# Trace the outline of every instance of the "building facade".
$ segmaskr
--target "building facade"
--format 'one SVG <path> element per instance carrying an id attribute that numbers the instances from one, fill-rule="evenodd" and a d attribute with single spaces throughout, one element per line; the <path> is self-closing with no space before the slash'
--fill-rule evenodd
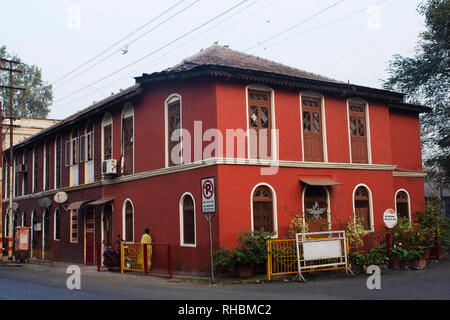
<path id="1" fill-rule="evenodd" d="M 262 230 L 274 232 L 277 238 L 286 238 L 293 213 L 302 214 L 314 230 L 340 230 L 345 221 L 359 219 L 368 231 L 384 233 L 383 212 L 388 208 L 395 208 L 400 215 L 411 219 L 413 212 L 424 210 L 424 174 L 422 170 L 419 113 L 429 111 L 426 107 L 404 103 L 401 93 L 352 85 L 309 73 L 219 46 L 212 46 L 164 71 L 137 77 L 135 85 L 79 112 L 14 147 L 16 169 L 14 185 L 14 201 L 19 204 L 13 223 L 32 227 L 33 255 L 80 263 L 94 263 L 96 242 L 112 243 L 120 235 L 124 240 L 139 242 L 145 228 L 149 228 L 154 242 L 172 245 L 174 271 L 204 272 L 209 261 L 208 222 L 203 218 L 200 179 L 213 176 L 216 180 L 217 211 L 212 220 L 213 248 L 224 246 L 234 248 L 239 230 Z M 61 191 L 68 193 L 68 201 L 62 204 L 54 203 L 54 195 Z M 4 195 L 3 213 L 9 205 Z"/>

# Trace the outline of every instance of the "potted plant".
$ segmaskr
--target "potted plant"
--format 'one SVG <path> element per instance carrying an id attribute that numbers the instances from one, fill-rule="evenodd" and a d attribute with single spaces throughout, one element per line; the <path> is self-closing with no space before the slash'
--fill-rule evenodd
<path id="1" fill-rule="evenodd" d="M 417 270 L 423 269 L 426 267 L 425 250 L 417 249 L 413 249 L 409 251 L 408 252 L 408 256 L 407 258 L 409 263 L 412 264 L 413 268 Z"/>
<path id="2" fill-rule="evenodd" d="M 381 267 L 387 268 L 388 263 L 389 259 L 387 255 L 386 248 L 385 244 L 383 244 L 378 246 L 371 249 L 367 255 L 366 260 L 367 265 L 377 265 Z"/>
<path id="3" fill-rule="evenodd" d="M 366 263 L 366 259 L 364 255 L 362 253 L 358 252 L 350 251 L 348 256 L 350 264 L 351 264 L 350 268 L 353 272 L 358 273 L 362 272 Z"/>
<path id="4" fill-rule="evenodd" d="M 391 251 L 391 255 L 394 263 L 393 264 L 394 269 L 403 270 L 406 268 L 408 260 L 408 250 L 405 249 L 400 246 L 402 245 L 397 245 L 399 246 L 394 246 L 394 247 Z"/>

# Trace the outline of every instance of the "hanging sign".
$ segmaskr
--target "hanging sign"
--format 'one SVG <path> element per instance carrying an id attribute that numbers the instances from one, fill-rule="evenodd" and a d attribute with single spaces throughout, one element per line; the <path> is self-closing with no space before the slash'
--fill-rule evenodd
<path id="1" fill-rule="evenodd" d="M 390 208 L 386 210 L 383 215 L 383 220 L 387 228 L 393 228 L 397 223 L 397 215 L 396 211 Z"/>
<path id="2" fill-rule="evenodd" d="M 216 213 L 216 198 L 215 181 L 215 177 L 209 177 L 205 178 L 202 178 L 201 181 L 202 206 L 202 209 L 203 213 Z"/>

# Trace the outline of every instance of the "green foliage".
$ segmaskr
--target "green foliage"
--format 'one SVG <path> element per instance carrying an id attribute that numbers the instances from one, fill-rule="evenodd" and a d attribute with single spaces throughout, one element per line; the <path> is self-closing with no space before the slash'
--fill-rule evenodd
<path id="1" fill-rule="evenodd" d="M 267 260 L 267 241 L 273 237 L 275 233 L 272 233 L 260 231 L 239 231 L 238 244 L 236 248 L 231 251 L 224 247 L 214 252 L 214 268 L 219 270 L 232 271 L 236 265 L 241 264 L 255 266 L 264 266 Z"/>
<path id="2" fill-rule="evenodd" d="M 358 252 L 350 251 L 348 257 L 349 260 L 352 265 L 355 265 L 361 267 L 361 268 L 366 265 L 366 259 L 364 255 L 362 253 Z"/>
<path id="3" fill-rule="evenodd" d="M 408 250 L 399 245 L 400 246 L 394 246 L 394 247 L 391 251 L 391 255 L 394 261 L 396 261 L 400 263 L 405 263 L 409 261 L 409 254 Z"/>
<path id="4" fill-rule="evenodd" d="M 423 250 L 417 250 L 413 249 L 408 251 L 406 260 L 410 263 L 417 261 L 425 257 L 425 251 Z"/>
<path id="5" fill-rule="evenodd" d="M 427 199 L 426 206 L 426 213 L 416 212 L 415 215 L 418 219 L 417 218 L 417 223 L 418 227 L 422 230 L 439 230 L 439 245 L 443 250 L 447 250 L 450 246 L 450 219 L 442 216 L 441 213 L 440 200 L 437 198 Z M 428 241 L 434 241 L 434 239 L 428 239 Z"/>
<path id="6" fill-rule="evenodd" d="M 349 220 L 344 223 L 344 227 L 345 233 L 348 238 L 349 242 L 349 246 L 351 250 L 360 247 L 364 244 L 363 239 L 363 238 L 367 233 L 367 232 L 364 228 L 364 227 L 356 217 L 354 221 L 351 217 L 350 220 Z"/>
<path id="7" fill-rule="evenodd" d="M 290 223 L 289 226 L 288 236 L 291 238 L 294 238 L 296 233 L 305 233 L 309 231 L 309 229 L 308 224 L 304 220 L 302 215 L 296 214 L 294 215 L 290 215 L 294 217 L 293 218 Z"/>
<path id="8" fill-rule="evenodd" d="M 422 103 L 432 108 L 432 112 L 422 115 L 421 120 L 422 138 L 425 162 L 430 166 L 437 166 L 443 169 L 446 177 L 450 179 L 450 147 L 448 143 L 443 143 L 450 135 L 450 90 L 450 61 L 449 57 L 450 29 L 450 0 L 427 0 L 420 5 L 417 11 L 425 17 L 426 30 L 419 35 L 419 41 L 413 57 L 404 57 L 396 54 L 390 62 L 388 70 L 389 76 L 383 85 L 386 89 L 395 90 L 406 93 L 409 100 L 415 103 Z"/>
<path id="9" fill-rule="evenodd" d="M 401 233 L 411 232 L 415 229 L 411 226 L 409 218 L 405 217 L 399 217 L 397 223 L 393 229 L 394 236 L 396 236 Z"/>
<path id="10" fill-rule="evenodd" d="M 13 68 L 23 71 L 20 73 L 13 73 L 13 86 L 27 89 L 14 92 L 13 109 L 15 117 L 21 117 L 46 118 L 49 112 L 49 107 L 53 100 L 52 86 L 46 83 L 42 79 L 42 73 L 41 69 L 34 65 L 28 65 L 20 61 L 20 58 L 13 54 L 8 53 L 5 46 L 0 46 L 0 58 L 21 62 L 20 64 L 13 65 Z M 9 107 L 10 103 L 10 94 L 8 89 L 0 89 L 0 99 L 4 101 L 5 107 Z M 3 85 L 9 85 L 9 72 L 2 72 L 0 76 L 0 83 Z M 2 66 L 6 67 L 10 67 L 9 63 L 1 62 Z"/>
<path id="11" fill-rule="evenodd" d="M 389 261 L 387 254 L 386 247 L 386 246 L 387 245 L 383 244 L 382 245 L 372 248 L 367 255 L 366 260 L 368 265 L 388 266 L 387 265 Z"/>

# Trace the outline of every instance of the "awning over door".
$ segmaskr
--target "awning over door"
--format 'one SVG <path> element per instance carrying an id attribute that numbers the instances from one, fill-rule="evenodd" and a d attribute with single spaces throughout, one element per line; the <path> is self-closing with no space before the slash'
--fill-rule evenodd
<path id="1" fill-rule="evenodd" d="M 85 200 L 83 201 L 77 201 L 70 203 L 68 207 L 67 206 L 67 211 L 72 210 L 79 210 L 84 204 L 88 203 L 93 200 Z"/>
<path id="2" fill-rule="evenodd" d="M 100 199 L 99 199 L 89 203 L 89 206 L 101 205 L 109 202 L 114 200 L 114 198 L 112 197 L 105 197 Z"/>
<path id="3" fill-rule="evenodd" d="M 336 181 L 330 176 L 306 176 L 304 177 L 300 177 L 299 181 L 312 186 L 331 186 L 342 185 L 342 183 Z"/>

